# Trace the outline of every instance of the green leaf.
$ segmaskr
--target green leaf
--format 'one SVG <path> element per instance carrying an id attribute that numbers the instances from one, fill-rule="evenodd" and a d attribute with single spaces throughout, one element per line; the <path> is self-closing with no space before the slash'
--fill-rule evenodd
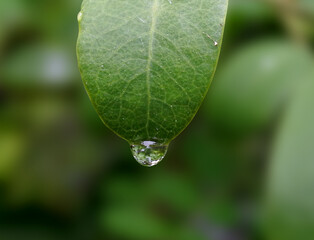
<path id="1" fill-rule="evenodd" d="M 2 79 L 2 83 L 6 86 L 16 89 L 23 89 L 51 87 L 55 87 L 68 85 L 76 76 L 75 68 L 76 69 L 70 54 L 64 49 L 58 46 L 42 45 L 37 45 L 35 46 L 31 45 L 22 48 L 11 54 L 0 68 L 0 72 Z"/>
<path id="2" fill-rule="evenodd" d="M 268 239 L 272 240 L 281 239 L 289 240 L 300 239 L 314 239 L 314 161 L 314 150 L 313 146 L 314 140 L 314 130 L 313 126 L 314 118 L 314 113 L 313 109 L 314 101 L 313 89 L 314 91 L 313 70 L 311 73 L 307 72 L 300 76 L 299 83 L 301 87 L 296 93 L 290 106 L 288 107 L 286 116 L 280 128 L 275 144 L 271 159 L 267 192 L 266 217 L 265 221 Z M 310 79 L 305 84 L 300 81 L 305 78 Z"/>
<path id="3" fill-rule="evenodd" d="M 179 134 L 191 121 L 201 104 L 207 92 L 217 64 L 221 43 L 227 7 L 227 0 L 138 0 L 134 1 L 120 0 L 111 1 L 107 0 L 84 0 L 78 18 L 80 25 L 80 30 L 77 46 L 77 51 L 79 66 L 84 84 L 91 100 L 99 115 L 105 124 L 118 135 L 131 143 L 139 143 L 145 141 L 150 141 L 162 144 L 167 144 Z"/>
<path id="4" fill-rule="evenodd" d="M 264 39 L 241 48 L 229 58 L 227 62 L 218 71 L 214 82 L 209 94 L 208 101 L 206 101 L 209 119 L 216 127 L 230 133 L 242 136 L 259 130 L 267 124 L 275 117 L 282 112 L 281 108 L 294 93 L 295 88 L 300 84 L 300 77 L 312 67 L 312 63 L 310 54 L 292 43 L 282 39 Z"/>

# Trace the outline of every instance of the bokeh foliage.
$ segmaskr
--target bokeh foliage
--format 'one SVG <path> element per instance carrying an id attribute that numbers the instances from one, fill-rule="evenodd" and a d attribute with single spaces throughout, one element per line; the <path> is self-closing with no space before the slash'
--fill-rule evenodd
<path id="1" fill-rule="evenodd" d="M 80 8 L 81 0 L 0 0 L 0 239 L 159 239 L 211 239 L 215 240 L 230 239 L 313 239 L 314 212 L 313 185 L 313 107 L 313 18 L 314 10 L 312 0 L 293 1 L 257 0 L 230 0 L 222 53 L 217 72 L 208 96 L 193 122 L 171 146 L 168 155 L 159 166 L 151 169 L 142 168 L 133 160 L 127 144 L 105 128 L 94 111 L 83 88 L 76 64 L 75 47 L 78 30 L 76 16 Z"/>

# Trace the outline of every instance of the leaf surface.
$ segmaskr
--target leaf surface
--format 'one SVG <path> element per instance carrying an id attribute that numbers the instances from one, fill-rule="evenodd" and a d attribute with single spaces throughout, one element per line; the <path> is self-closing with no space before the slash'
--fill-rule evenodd
<path id="1" fill-rule="evenodd" d="M 217 64 L 221 43 L 227 7 L 227 0 L 138 0 L 131 1 L 123 0 L 84 0 L 78 18 L 80 29 L 77 46 L 77 51 L 79 66 L 84 84 L 91 100 L 99 115 L 105 124 L 118 135 L 130 142 L 139 142 L 148 140 L 163 143 L 168 143 L 186 127 L 195 115 L 207 92 Z"/>

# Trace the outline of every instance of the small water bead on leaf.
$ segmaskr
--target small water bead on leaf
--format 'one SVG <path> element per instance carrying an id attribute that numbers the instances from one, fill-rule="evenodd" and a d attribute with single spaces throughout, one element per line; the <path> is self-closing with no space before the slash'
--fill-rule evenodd
<path id="1" fill-rule="evenodd" d="M 166 154 L 168 148 L 168 144 L 160 144 L 153 141 L 144 141 L 138 144 L 131 144 L 131 149 L 133 156 L 136 160 L 139 163 L 144 166 L 151 167 L 156 165 L 163 159 Z"/>

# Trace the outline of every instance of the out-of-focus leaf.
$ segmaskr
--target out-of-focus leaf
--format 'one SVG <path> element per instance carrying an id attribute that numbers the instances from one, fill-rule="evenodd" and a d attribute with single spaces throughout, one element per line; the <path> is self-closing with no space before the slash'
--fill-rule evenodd
<path id="1" fill-rule="evenodd" d="M 314 113 L 313 109 L 314 103 L 314 72 L 306 76 L 310 81 L 300 88 L 288 109 L 286 117 L 284 120 L 277 137 L 271 160 L 267 196 L 267 213 L 266 217 L 267 235 L 269 240 L 275 240 L 282 239 L 289 240 L 302 239 L 307 240 L 314 239 L 314 146 L 314 129 L 313 125 L 314 121 Z"/>
<path id="2" fill-rule="evenodd" d="M 1 80 L 3 84 L 10 87 L 23 88 L 46 87 L 65 85 L 71 81 L 76 75 L 76 67 L 70 53 L 59 48 L 46 46 L 31 46 L 20 49 L 10 56 L 6 60 L 0 69 Z"/>
<path id="3" fill-rule="evenodd" d="M 258 129 L 269 122 L 280 111 L 280 107 L 286 103 L 291 95 L 293 95 L 295 86 L 300 84 L 302 74 L 312 68 L 312 64 L 308 52 L 304 51 L 298 47 L 284 40 L 264 40 L 260 42 L 252 44 L 240 50 L 225 63 L 220 69 L 214 82 L 207 102 L 210 119 L 215 125 L 233 133 L 242 134 L 246 134 Z"/>
<path id="4" fill-rule="evenodd" d="M 190 131 L 189 135 L 186 139 L 181 149 L 188 162 L 190 172 L 194 172 L 195 178 L 200 180 L 206 184 L 212 185 L 219 184 L 219 187 L 224 184 L 233 183 L 234 179 L 235 172 L 234 170 L 239 162 L 235 161 L 235 157 L 231 151 L 225 143 L 222 144 L 216 139 L 211 138 L 208 130 L 204 131 L 203 125 L 198 129 L 194 129 Z"/>
<path id="5" fill-rule="evenodd" d="M 314 20 L 314 1 L 310 0 L 300 0 L 300 2 L 299 3 L 302 9 L 312 15 L 312 20 Z"/>
<path id="6" fill-rule="evenodd" d="M 106 212 L 103 219 L 106 229 L 118 236 L 122 237 L 126 239 L 136 239 L 140 240 L 153 239 L 163 239 L 169 235 L 169 229 L 167 226 L 167 224 L 162 221 L 155 218 L 147 211 L 140 206 L 137 208 L 132 208 L 125 206 L 121 206 L 113 207 Z"/>
<path id="7" fill-rule="evenodd" d="M 232 17 L 232 22 L 237 23 L 242 22 L 240 23 L 244 26 L 241 27 L 247 27 L 247 24 L 252 24 L 244 21 L 249 19 L 254 20 L 260 20 L 269 17 L 271 12 L 269 7 L 265 2 L 258 0 L 232 0 L 229 5 L 230 11 L 228 17 Z"/>
<path id="8" fill-rule="evenodd" d="M 12 25 L 18 22 L 21 22 L 22 19 L 24 19 L 26 11 L 25 10 L 26 6 L 25 1 L 17 0 L 12 0 L 8 1 L 2 0 L 0 2 L 0 43 L 2 42 L 1 41 L 4 36 L 5 31 L 8 31 Z"/>
<path id="9" fill-rule="evenodd" d="M 193 185 L 191 181 L 187 178 L 183 176 L 176 174 L 164 174 L 160 173 L 154 177 L 148 185 L 147 183 L 147 189 L 150 188 L 150 195 L 152 199 L 157 199 L 162 202 L 169 204 L 169 206 L 179 212 L 188 212 L 195 208 L 200 201 L 198 190 Z M 175 192 L 177 194 L 171 194 Z"/>
<path id="10" fill-rule="evenodd" d="M 265 35 L 265 33 L 272 33 L 277 26 L 278 22 L 277 17 L 274 10 L 267 1 L 261 0 L 233 0 L 229 2 L 228 11 L 228 16 L 226 20 L 226 25 L 224 37 L 224 45 L 222 49 L 222 56 L 221 61 L 223 61 L 223 58 L 230 54 L 234 51 L 240 46 L 244 45 L 249 41 L 259 36 Z"/>
<path id="11" fill-rule="evenodd" d="M 4 129 L 4 127 L 1 127 L 0 132 L 1 132 L 0 137 L 0 179 L 6 178 L 12 174 L 12 172 L 16 166 L 22 159 L 22 157 L 25 153 L 26 144 L 25 137 L 22 135 L 23 134 L 15 129 L 9 128 Z"/>
<path id="12" fill-rule="evenodd" d="M 314 1 L 312 0 L 301 0 L 297 3 L 299 3 L 300 13 L 299 19 L 300 23 L 297 24 L 299 24 L 299 28 L 303 28 L 309 39 L 307 40 L 311 40 L 313 45 L 314 35 L 314 27 L 313 29 L 314 21 Z"/>
<path id="13" fill-rule="evenodd" d="M 127 239 L 163 239 L 202 240 L 206 239 L 194 223 L 195 213 L 195 208 L 201 208 L 203 205 L 199 196 L 198 192 L 185 177 L 177 174 L 162 173 L 158 173 L 144 179 L 146 180 L 121 177 L 111 183 L 106 187 L 106 191 L 110 200 L 107 209 L 103 212 L 102 217 L 104 229 L 113 235 Z"/>

